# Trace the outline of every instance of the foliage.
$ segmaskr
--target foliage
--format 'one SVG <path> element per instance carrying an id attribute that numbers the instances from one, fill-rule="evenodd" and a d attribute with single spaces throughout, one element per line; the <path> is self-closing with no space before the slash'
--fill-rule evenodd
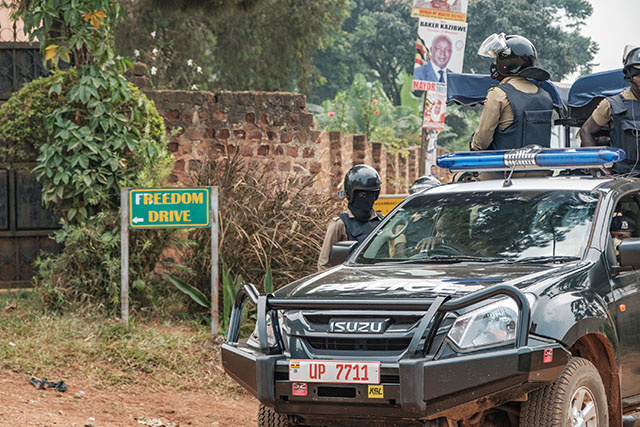
<path id="1" fill-rule="evenodd" d="M 49 134 L 45 128 L 45 118 L 66 102 L 64 97 L 55 93 L 49 94 L 49 90 L 54 81 L 59 82 L 62 93 L 66 93 L 78 78 L 74 69 L 64 72 L 56 71 L 50 76 L 37 79 L 26 84 L 6 102 L 0 106 L 0 140 L 7 142 L 7 146 L 0 147 L 0 158 L 15 162 L 34 162 L 38 154 L 40 145 L 49 139 Z"/>
<path id="2" fill-rule="evenodd" d="M 468 151 L 471 138 L 473 133 L 477 127 L 481 113 L 481 109 L 477 107 L 462 106 L 456 105 L 449 105 L 447 108 L 445 122 L 445 129 L 438 134 L 438 145 L 450 151 Z"/>
<path id="3" fill-rule="evenodd" d="M 315 75 L 310 46 L 324 46 L 329 42 L 328 33 L 340 27 L 345 17 L 344 6 L 348 0 L 327 0 L 320 2 L 311 2 L 304 0 L 252 0 L 237 2 L 196 2 L 185 0 L 166 10 L 157 8 L 157 4 L 168 5 L 167 1 L 151 0 L 136 1 L 126 0 L 127 17 L 118 28 L 120 51 L 130 55 L 138 48 L 142 59 L 156 67 L 156 74 L 152 79 L 156 87 L 189 88 L 194 84 L 200 88 L 235 90 L 296 90 L 309 94 L 311 78 Z M 192 59 L 204 72 L 194 77 L 192 83 L 182 76 L 188 59 Z"/>
<path id="4" fill-rule="evenodd" d="M 58 73 L 39 85 L 39 94 L 53 97 L 55 107 L 42 115 L 44 126 L 43 139 L 38 143 L 40 153 L 34 173 L 42 184 L 43 202 L 55 205 L 62 215 L 62 229 L 55 234 L 57 242 L 64 246 L 62 252 L 47 259 L 37 261 L 36 288 L 42 297 L 46 307 L 58 309 L 68 304 L 79 306 L 87 304 L 113 313 L 119 303 L 120 263 L 119 212 L 120 189 L 124 187 L 152 187 L 165 183 L 172 166 L 172 155 L 166 150 L 164 123 L 152 103 L 124 78 L 124 73 L 131 64 L 129 60 L 114 55 L 113 27 L 119 16 L 119 3 L 114 0 L 25 0 L 18 12 L 32 41 L 38 40 L 49 67 L 55 68 L 60 61 L 75 62 L 77 69 Z M 155 269 L 165 248 L 181 243 L 175 232 L 146 230 L 133 234 L 130 240 L 131 300 L 134 304 L 154 304 L 165 292 L 164 281 L 159 280 Z"/>
<path id="5" fill-rule="evenodd" d="M 97 64 L 101 65 L 114 60 L 112 27 L 119 17 L 120 9 L 119 3 L 115 0 L 23 0 L 18 11 L 18 15 L 24 23 L 24 32 L 29 35 L 31 41 L 39 41 L 41 48 L 48 63 L 55 66 L 62 61 L 70 63 L 72 57 L 74 63 L 79 66 Z M 122 58 L 117 58 L 119 63 L 123 63 Z"/>
<path id="6" fill-rule="evenodd" d="M 398 81 L 403 71 L 412 72 L 418 21 L 410 16 L 411 3 L 400 0 L 352 0 L 349 7 L 350 17 L 344 21 L 341 29 L 332 34 L 333 41 L 327 48 L 320 46 L 314 56 L 314 61 L 323 76 L 316 81 L 313 87 L 316 97 L 311 100 L 317 102 L 322 99 L 333 98 L 338 92 L 346 89 L 358 73 L 364 74 L 370 80 L 379 80 L 387 96 L 394 105 L 401 105 L 400 94 L 402 83 Z"/>
<path id="7" fill-rule="evenodd" d="M 468 72 L 488 74 L 490 60 L 476 54 L 481 42 L 492 33 L 518 34 L 526 37 L 536 46 L 538 54 L 538 66 L 550 72 L 552 80 L 557 81 L 574 72 L 586 73 L 590 72 L 594 55 L 598 50 L 598 45 L 589 38 L 580 35 L 579 29 L 592 12 L 592 7 L 587 0 L 476 0 L 468 4 L 468 36 L 465 48 L 465 56 L 464 71 Z"/>
<path id="8" fill-rule="evenodd" d="M 336 209 L 334 202 L 309 190 L 314 179 L 303 179 L 297 174 L 276 175 L 256 166 L 248 167 L 236 154 L 229 158 L 209 160 L 205 163 L 196 178 L 199 186 L 217 185 L 219 189 L 219 252 L 225 263 L 225 269 L 236 276 L 227 283 L 235 283 L 238 276 L 242 277 L 241 283 L 254 283 L 262 293 L 270 287 L 277 288 L 291 281 L 316 271 L 317 257 L 323 241 L 327 222 Z M 182 259 L 187 268 L 179 275 L 183 281 L 191 284 L 208 297 L 210 293 L 210 230 L 198 229 L 189 234 L 195 245 L 185 249 Z"/>
<path id="9" fill-rule="evenodd" d="M 192 10 L 185 11 L 173 8 L 167 9 L 155 7 L 156 0 L 122 0 L 123 18 L 118 24 L 116 34 L 116 45 L 119 53 L 136 59 L 147 64 L 148 80 L 151 87 L 166 89 L 193 89 L 206 90 L 213 80 L 212 71 L 213 59 L 210 48 L 215 44 L 213 17 L 209 14 L 197 13 Z"/>
<path id="10" fill-rule="evenodd" d="M 241 274 L 236 275 L 235 280 L 224 262 L 222 262 L 222 278 L 223 300 L 222 323 L 223 330 L 228 331 L 231 312 L 234 304 L 236 294 L 244 284 Z"/>
<path id="11" fill-rule="evenodd" d="M 23 3 L 19 14 L 32 41 L 37 37 L 49 65 L 55 67 L 61 59 L 69 63 L 72 56 L 78 67 L 77 81 L 64 93 L 63 88 L 68 81 L 63 74 L 56 75 L 50 82 L 48 94 L 64 98 L 65 102 L 45 117 L 45 128 L 48 138 L 40 147 L 39 165 L 33 171 L 43 185 L 43 200 L 47 206 L 53 202 L 68 222 L 83 222 L 102 211 L 117 209 L 120 188 L 130 186 L 143 176 L 156 178 L 155 162 L 165 164 L 170 155 L 162 145 L 163 123 L 152 103 L 127 82 L 123 74 L 130 61 L 114 55 L 112 27 L 119 17 L 119 4 L 113 0 L 30 0 Z"/>
<path id="12" fill-rule="evenodd" d="M 120 281 L 121 267 L 119 213 L 116 211 L 97 214 L 92 223 L 69 224 L 64 222 L 62 228 L 54 234 L 58 243 L 64 243 L 64 248 L 60 253 L 46 258 L 38 258 L 35 263 L 36 273 L 34 284 L 47 309 L 60 311 L 67 307 L 93 307 L 107 314 L 116 314 L 120 307 Z M 129 272 L 130 290 L 129 297 L 132 310 L 138 311 L 142 307 L 152 307 L 160 303 L 169 296 L 164 279 L 156 267 L 161 267 L 163 251 L 166 247 L 179 246 L 183 242 L 174 230 L 136 230 L 130 234 L 129 247 Z"/>
<path id="13" fill-rule="evenodd" d="M 316 115 L 318 126 L 326 130 L 357 134 L 366 134 L 369 140 L 384 143 L 390 148 L 400 149 L 412 145 L 418 145 L 420 141 L 420 104 L 418 99 L 406 97 L 408 105 L 395 106 L 386 96 L 381 84 L 377 82 L 367 82 L 365 76 L 358 73 L 348 91 L 339 92 L 333 101 L 325 101 L 322 107 L 309 107 Z M 404 73 L 405 85 L 410 88 L 411 82 L 411 77 Z"/>

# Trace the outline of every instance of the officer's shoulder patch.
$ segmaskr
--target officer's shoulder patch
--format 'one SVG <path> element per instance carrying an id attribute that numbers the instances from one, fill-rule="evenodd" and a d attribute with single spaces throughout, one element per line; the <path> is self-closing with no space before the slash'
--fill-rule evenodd
<path id="1" fill-rule="evenodd" d="M 336 222 L 341 220 L 342 219 L 338 216 L 335 216 L 332 218 L 332 222 Z"/>

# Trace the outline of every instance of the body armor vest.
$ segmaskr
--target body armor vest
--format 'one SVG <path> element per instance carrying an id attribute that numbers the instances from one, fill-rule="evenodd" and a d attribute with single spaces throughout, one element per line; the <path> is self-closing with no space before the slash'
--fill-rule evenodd
<path id="1" fill-rule="evenodd" d="M 357 241 L 360 245 L 375 227 L 376 228 L 383 218 L 381 214 L 376 214 L 376 217 L 366 222 L 361 222 L 354 218 L 349 217 L 348 213 L 341 213 L 339 216 L 344 223 L 346 228 L 347 240 L 352 241 Z"/>
<path id="2" fill-rule="evenodd" d="M 640 162 L 638 162 L 638 146 L 640 143 L 640 101 L 625 99 L 620 94 L 607 98 L 611 107 L 611 115 L 613 122 L 613 128 L 610 133 L 611 139 L 610 143 L 612 147 L 624 149 L 626 156 L 625 161 L 614 163 L 612 168 L 614 173 L 619 174 L 631 174 L 631 176 L 640 176 Z"/>
<path id="3" fill-rule="evenodd" d="M 544 147 L 550 147 L 553 103 L 551 97 L 545 90 L 538 88 L 537 92 L 533 94 L 524 93 L 507 83 L 498 87 L 505 92 L 513 111 L 514 117 L 513 123 L 503 130 L 496 128 L 493 140 L 488 150 L 510 150 L 534 144 Z"/>

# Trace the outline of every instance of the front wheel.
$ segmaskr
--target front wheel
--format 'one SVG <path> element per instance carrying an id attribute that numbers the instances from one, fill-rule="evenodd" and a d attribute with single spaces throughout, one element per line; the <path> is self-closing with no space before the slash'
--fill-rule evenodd
<path id="1" fill-rule="evenodd" d="M 606 393 L 600 375 L 594 365 L 586 359 L 572 357 L 558 379 L 554 383 L 530 393 L 529 398 L 522 406 L 520 417 L 520 427 L 609 427 L 608 410 Z"/>
<path id="2" fill-rule="evenodd" d="M 258 420 L 258 427 L 288 427 L 292 426 L 287 416 L 280 414 L 269 408 L 261 404 L 259 405 Z"/>

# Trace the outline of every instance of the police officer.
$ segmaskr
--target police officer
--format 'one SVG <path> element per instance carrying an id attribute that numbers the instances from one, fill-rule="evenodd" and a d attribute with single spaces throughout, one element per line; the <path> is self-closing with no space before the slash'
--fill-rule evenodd
<path id="1" fill-rule="evenodd" d="M 359 245 L 379 223 L 383 219 L 382 215 L 376 213 L 372 208 L 379 195 L 382 182 L 378 172 L 372 167 L 365 165 L 356 165 L 347 172 L 344 179 L 344 196 L 348 201 L 348 211 L 334 217 L 329 224 L 318 260 L 318 270 L 329 268 L 329 256 L 332 245 L 340 241 L 357 241 Z"/>
<path id="2" fill-rule="evenodd" d="M 480 121 L 471 141 L 471 150 L 499 150 L 514 149 L 534 144 L 544 147 L 550 147 L 553 103 L 550 95 L 526 78 L 542 81 L 549 79 L 549 73 L 536 67 L 537 53 L 533 44 L 527 38 L 517 35 L 506 35 L 502 33 L 489 36 L 482 44 L 478 51 L 479 55 L 493 58 L 495 62 L 491 63 L 491 76 L 501 83 L 488 91 Z"/>
<path id="3" fill-rule="evenodd" d="M 623 72 L 626 80 L 631 83 L 630 87 L 619 94 L 603 99 L 584 124 L 579 131 L 582 146 L 593 146 L 597 145 L 595 138 L 601 127 L 609 126 L 610 132 L 610 146 L 623 149 L 626 153 L 626 159 L 622 162 L 613 163 L 612 173 L 636 177 L 640 177 L 640 168 L 638 151 L 638 146 L 640 142 L 640 88 L 640 47 L 626 46 L 623 56 Z"/>

